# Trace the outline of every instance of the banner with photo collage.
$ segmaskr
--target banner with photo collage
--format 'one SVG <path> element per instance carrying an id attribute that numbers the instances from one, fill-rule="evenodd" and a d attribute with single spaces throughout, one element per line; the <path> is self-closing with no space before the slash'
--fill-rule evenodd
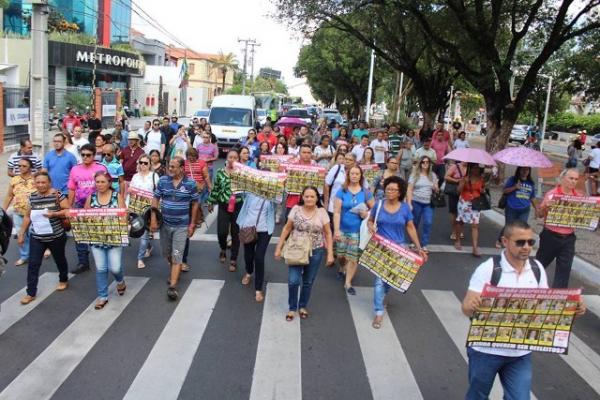
<path id="1" fill-rule="evenodd" d="M 274 172 L 280 172 L 284 171 L 286 165 L 293 161 L 296 158 L 292 155 L 268 155 L 262 154 L 264 155 L 260 155 L 260 169 L 269 171 Z"/>
<path id="2" fill-rule="evenodd" d="M 128 192 L 128 209 L 130 213 L 134 213 L 138 215 L 142 215 L 147 208 L 151 206 L 153 195 L 151 191 L 142 190 L 137 188 L 129 187 Z"/>
<path id="3" fill-rule="evenodd" d="M 234 170 L 230 175 L 231 181 L 231 188 L 233 193 L 240 193 L 249 192 L 273 202 L 281 203 L 283 199 L 283 194 L 285 186 L 286 174 L 284 173 L 258 170 L 240 163 L 235 163 Z"/>
<path id="4" fill-rule="evenodd" d="M 285 186 L 286 192 L 290 194 L 301 194 L 304 188 L 308 186 L 315 186 L 322 195 L 325 182 L 325 178 L 327 171 L 325 168 L 318 166 L 293 164 L 289 164 L 284 166 L 287 174 Z"/>
<path id="5" fill-rule="evenodd" d="M 366 268 L 394 288 L 402 293 L 406 292 L 414 280 L 416 275 L 424 263 L 423 258 L 397 244 L 390 241 L 375 233 L 360 256 L 358 263 Z"/>
<path id="6" fill-rule="evenodd" d="M 575 289 L 526 289 L 497 287 L 487 284 L 481 294 L 481 304 L 471 320 L 471 324 L 467 339 L 467 346 L 486 347 L 535 351 L 567 354 L 570 335 L 578 302 L 581 296 L 581 288 Z"/>
<path id="7" fill-rule="evenodd" d="M 600 217 L 600 197 L 575 196 L 567 195 L 557 195 L 551 198 L 556 202 L 549 208 L 545 223 L 552 226 L 584 229 L 592 231 L 596 230 L 598 226 Z"/>
<path id="8" fill-rule="evenodd" d="M 378 165 L 376 164 L 366 164 L 362 165 L 359 165 L 363 172 L 363 175 L 369 186 L 369 187 L 373 187 L 376 178 L 380 175 L 381 171 Z"/>
<path id="9" fill-rule="evenodd" d="M 78 243 L 94 245 L 117 246 L 127 246 L 129 243 L 127 209 L 121 208 L 117 209 L 113 208 L 93 208 L 91 209 L 71 209 L 69 212 L 69 218 L 71 223 L 74 240 Z"/>

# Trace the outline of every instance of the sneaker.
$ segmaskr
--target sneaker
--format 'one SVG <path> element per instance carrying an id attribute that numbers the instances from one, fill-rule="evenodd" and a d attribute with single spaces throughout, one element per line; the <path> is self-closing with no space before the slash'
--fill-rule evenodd
<path id="1" fill-rule="evenodd" d="M 342 271 L 337 271 L 336 274 L 336 279 L 340 281 L 345 279 L 345 273 L 341 272 Z"/>
<path id="2" fill-rule="evenodd" d="M 68 287 L 68 282 L 59 282 L 59 283 L 56 289 L 58 291 L 63 291 L 67 289 Z"/>
<path id="3" fill-rule="evenodd" d="M 30 303 L 36 299 L 36 297 L 34 296 L 25 295 L 20 301 L 20 302 L 22 305 L 26 305 Z"/>
<path id="4" fill-rule="evenodd" d="M 138 260 L 137 264 L 137 268 L 140 269 L 142 269 L 146 267 L 146 266 L 143 260 Z"/>
<path id="5" fill-rule="evenodd" d="M 190 267 L 187 263 L 182 263 L 181 270 L 183 272 L 189 272 L 191 268 Z"/>
<path id="6" fill-rule="evenodd" d="M 175 301 L 178 299 L 178 294 L 177 290 L 173 287 L 169 287 L 167 291 L 167 295 L 170 300 Z"/>
<path id="7" fill-rule="evenodd" d="M 280 224 L 281 220 L 280 222 L 280 217 L 278 214 L 275 219 L 275 223 L 278 224 Z"/>
<path id="8" fill-rule="evenodd" d="M 356 295 L 356 292 L 354 288 L 352 287 L 348 287 L 346 290 L 349 295 Z"/>
<path id="9" fill-rule="evenodd" d="M 79 274 L 90 270 L 90 266 L 88 265 L 78 264 L 77 268 L 71 271 L 71 273 L 75 274 Z"/>

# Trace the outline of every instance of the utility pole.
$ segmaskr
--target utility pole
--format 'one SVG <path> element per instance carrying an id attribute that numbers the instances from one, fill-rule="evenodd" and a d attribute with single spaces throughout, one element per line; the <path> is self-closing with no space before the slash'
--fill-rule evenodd
<path id="1" fill-rule="evenodd" d="M 48 91 L 48 17 L 49 13 L 48 0 L 32 0 L 31 32 L 32 42 L 31 72 L 30 89 L 30 101 L 31 141 L 41 140 L 41 144 L 42 154 L 45 154 L 47 141 L 46 138 L 48 114 L 49 110 Z"/>
<path id="2" fill-rule="evenodd" d="M 366 111 L 366 120 L 367 124 L 369 123 L 370 115 L 370 106 L 372 98 L 373 75 L 374 69 L 375 57 L 375 53 L 373 49 L 371 51 L 370 68 L 368 86 L 367 104 Z"/>
<path id="3" fill-rule="evenodd" d="M 254 86 L 255 80 L 254 75 L 254 71 L 255 51 L 255 47 L 259 47 L 262 45 L 260 44 L 255 42 L 253 43 L 248 43 L 251 47 L 251 60 L 250 58 L 251 64 L 251 68 L 252 88 L 252 92 L 254 92 Z"/>
<path id="4" fill-rule="evenodd" d="M 252 44 L 256 44 L 256 43 L 255 39 L 239 39 L 238 37 L 238 43 L 243 42 L 244 42 L 244 57 L 243 66 L 242 87 L 242 95 L 246 95 L 246 75 L 248 50 L 248 46 Z"/>

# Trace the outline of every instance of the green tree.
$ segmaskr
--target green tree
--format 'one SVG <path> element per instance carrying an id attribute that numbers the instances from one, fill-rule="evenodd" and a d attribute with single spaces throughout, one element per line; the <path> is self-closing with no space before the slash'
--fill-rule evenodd
<path id="1" fill-rule="evenodd" d="M 233 53 L 224 54 L 222 51 L 219 51 L 218 56 L 212 60 L 212 64 L 221 72 L 222 78 L 222 83 L 221 92 L 222 94 L 225 90 L 226 76 L 228 71 L 233 70 L 237 70 L 238 64 L 236 57 Z"/>

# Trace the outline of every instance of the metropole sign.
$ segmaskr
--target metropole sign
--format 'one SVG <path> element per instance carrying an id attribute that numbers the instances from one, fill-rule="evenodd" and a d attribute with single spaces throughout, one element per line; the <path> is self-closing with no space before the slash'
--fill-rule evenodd
<path id="1" fill-rule="evenodd" d="M 143 65 L 141 60 L 136 58 L 121 56 L 117 55 L 107 54 L 89 51 L 78 50 L 76 54 L 76 62 L 96 63 L 105 65 L 120 66 L 136 69 L 141 69 Z"/>

